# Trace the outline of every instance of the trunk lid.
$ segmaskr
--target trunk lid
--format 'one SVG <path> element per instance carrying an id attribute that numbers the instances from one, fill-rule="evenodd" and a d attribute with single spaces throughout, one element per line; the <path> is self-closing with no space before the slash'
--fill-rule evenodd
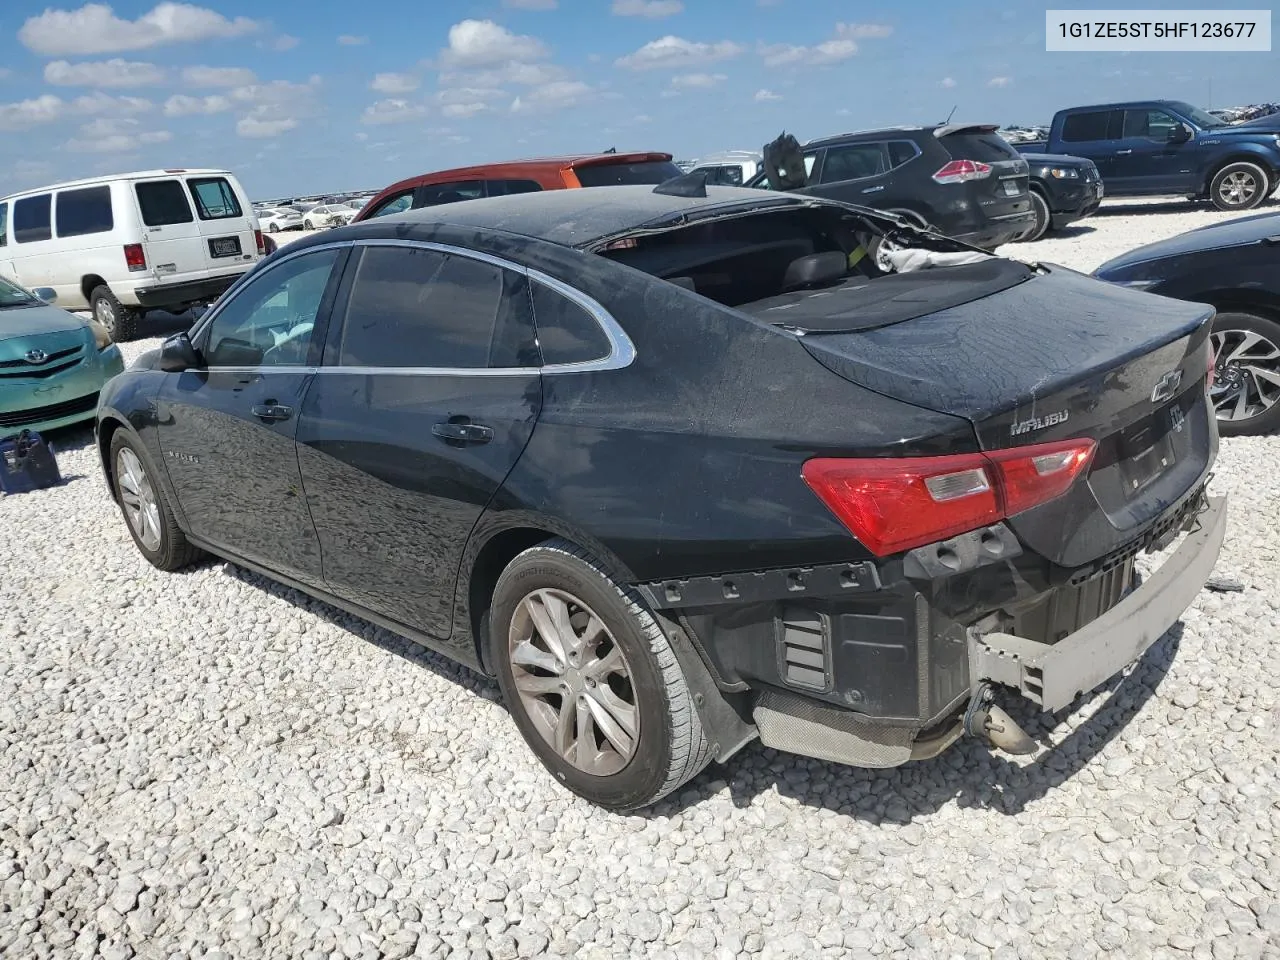
<path id="1" fill-rule="evenodd" d="M 1061 566 L 1077 568 L 1140 539 L 1162 515 L 1194 489 L 1206 473 L 1217 449 L 1217 430 L 1203 396 L 1212 308 L 1107 286 L 1082 275 L 1057 267 L 993 293 L 978 303 L 963 304 L 869 329 L 806 333 L 801 341 L 819 362 L 841 376 L 884 395 L 970 420 L 982 448 L 992 450 L 1089 436 L 1099 445 L 1087 476 L 1062 497 L 1009 519 L 1023 544 Z"/>
<path id="2" fill-rule="evenodd" d="M 996 133 L 997 127 L 990 125 L 946 125 L 934 130 L 938 140 L 954 161 L 967 160 L 991 166 L 991 174 L 986 178 L 967 181 L 976 203 L 989 219 L 997 219 L 1025 214 L 1030 210 L 1028 161 Z"/>

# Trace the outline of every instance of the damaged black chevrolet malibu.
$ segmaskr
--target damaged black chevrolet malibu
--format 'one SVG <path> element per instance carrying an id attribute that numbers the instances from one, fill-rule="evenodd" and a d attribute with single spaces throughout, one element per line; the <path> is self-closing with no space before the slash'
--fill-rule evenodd
<path id="1" fill-rule="evenodd" d="M 96 432 L 107 481 L 139 550 L 159 569 L 177 570 L 207 551 L 264 573 L 496 677 L 515 722 L 539 760 L 569 789 L 613 810 L 646 806 L 750 741 L 846 764 L 885 768 L 939 753 L 966 731 L 1013 751 L 1028 747 L 992 692 L 1057 712 L 1143 655 L 1193 600 L 1216 562 L 1226 522 L 1224 501 L 1205 495 L 1218 438 L 1206 400 L 1212 309 L 1116 288 L 1064 269 L 996 258 L 871 210 L 813 198 L 685 184 L 557 192 L 478 200 L 357 224 L 290 244 L 245 277 L 188 333 L 171 338 L 104 389 Z M 1134 557 L 1181 541 L 1157 572 L 1138 585 Z M 886 234 L 896 255 L 886 274 L 863 251 Z"/>

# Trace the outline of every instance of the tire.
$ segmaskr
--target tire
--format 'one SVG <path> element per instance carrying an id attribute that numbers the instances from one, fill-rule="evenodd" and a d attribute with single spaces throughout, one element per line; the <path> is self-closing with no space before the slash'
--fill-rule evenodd
<path id="1" fill-rule="evenodd" d="M 1217 416 L 1220 435 L 1226 437 L 1264 435 L 1280 430 L 1280 368 L 1280 322 L 1257 314 L 1227 310 L 1217 314 L 1211 334 L 1217 360 L 1215 364 L 1215 381 L 1211 397 Z M 1270 381 L 1264 373 L 1276 379 Z"/>
<path id="2" fill-rule="evenodd" d="M 895 244 L 890 243 L 886 244 L 883 237 L 875 237 L 869 245 L 867 252 L 875 266 L 886 274 L 892 272 L 892 267 L 888 260 L 883 257 L 885 250 L 897 248 Z M 892 209 L 885 212 L 897 215 L 911 222 L 922 229 L 931 229 L 930 224 L 921 216 L 912 211 L 903 209 Z"/>
<path id="3" fill-rule="evenodd" d="M 104 284 L 93 289 L 90 296 L 90 308 L 94 318 L 107 330 L 113 342 L 120 343 L 136 340 L 142 312 L 122 305 L 108 287 Z"/>
<path id="4" fill-rule="evenodd" d="M 1262 203 L 1270 194 L 1271 188 L 1267 173 L 1253 162 L 1237 161 L 1226 165 L 1214 175 L 1210 183 L 1209 196 L 1216 209 L 1229 212 L 1253 209 Z"/>
<path id="5" fill-rule="evenodd" d="M 1050 229 L 1052 221 L 1051 213 L 1046 199 L 1040 194 L 1038 190 L 1032 189 L 1029 193 L 1033 211 L 1035 215 L 1035 227 L 1018 240 L 1021 242 L 1033 242 L 1042 238 Z"/>
<path id="6" fill-rule="evenodd" d="M 154 566 L 165 571 L 175 571 L 190 565 L 201 557 L 203 552 L 189 542 L 176 523 L 163 490 L 154 480 L 147 466 L 147 461 L 136 440 L 122 429 L 114 434 L 110 447 L 110 462 L 113 468 L 112 481 L 117 502 L 130 534 L 142 555 Z"/>
<path id="7" fill-rule="evenodd" d="M 305 230 L 311 231 L 315 229 L 313 224 L 311 220 L 307 218 L 304 222 L 303 226 Z"/>
<path id="8" fill-rule="evenodd" d="M 564 539 L 554 539 L 521 552 L 506 568 L 495 586 L 488 622 L 491 656 L 508 709 L 530 748 L 555 778 L 573 792 L 599 806 L 616 811 L 632 810 L 653 804 L 691 779 L 711 761 L 711 748 L 682 670 L 665 633 L 637 593 L 614 582 L 590 553 Z M 571 642 L 547 642 L 544 633 L 563 637 L 565 625 L 574 641 L 584 642 L 581 633 L 594 617 L 604 629 L 593 632 L 597 641 L 574 652 Z M 562 729 L 568 732 L 559 751 L 552 743 Z M 538 608 L 549 630 L 536 626 Z M 613 670 L 591 669 L 612 662 Z"/>
<path id="9" fill-rule="evenodd" d="M 280 228 L 278 224 L 273 221 L 268 227 L 268 232 L 273 234 L 280 232 Z"/>

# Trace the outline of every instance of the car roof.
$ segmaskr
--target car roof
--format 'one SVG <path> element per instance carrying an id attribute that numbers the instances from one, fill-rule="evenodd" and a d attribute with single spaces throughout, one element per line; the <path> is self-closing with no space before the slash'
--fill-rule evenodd
<path id="1" fill-rule="evenodd" d="M 1074 113 L 1116 109 L 1153 104 L 1169 105 L 1186 103 L 1185 102 L 1168 99 L 1135 99 L 1126 101 L 1096 104 L 1067 108 L 1057 112 L 1062 113 Z"/>
<path id="2" fill-rule="evenodd" d="M 418 175 L 401 180 L 382 190 L 379 195 L 413 187 L 468 178 L 486 180 L 510 178 L 554 178 L 563 170 L 585 166 L 619 164 L 623 163 L 671 161 L 672 155 L 667 152 L 643 152 L 577 154 L 506 161 L 455 168 Z"/>
<path id="3" fill-rule="evenodd" d="M 887 134 L 912 134 L 933 133 L 936 138 L 969 131 L 986 132 L 993 132 L 999 128 L 999 124 L 983 123 L 948 122 L 944 123 L 921 125 L 900 125 L 848 132 L 807 141 L 802 146 L 806 148 L 823 147 L 845 142 L 852 142 L 867 138 L 881 137 Z"/>
<path id="4" fill-rule="evenodd" d="M 63 189 L 97 185 L 118 181 L 128 181 L 171 177 L 177 175 L 216 176 L 230 176 L 231 172 L 225 169 L 201 168 L 171 168 L 114 174 L 57 183 L 15 192 L 4 197 L 7 201 L 11 197 L 43 193 Z"/>
<path id="5" fill-rule="evenodd" d="M 790 206 L 801 206 L 816 202 L 812 197 L 776 193 L 749 188 L 718 186 L 707 187 L 705 197 L 680 197 L 654 193 L 651 185 L 597 187 L 579 190 L 556 190 L 471 200 L 429 207 L 363 222 L 350 229 L 393 223 L 437 224 L 485 228 L 542 240 L 568 247 L 585 247 L 604 238 L 670 220 L 680 214 L 717 209 Z"/>

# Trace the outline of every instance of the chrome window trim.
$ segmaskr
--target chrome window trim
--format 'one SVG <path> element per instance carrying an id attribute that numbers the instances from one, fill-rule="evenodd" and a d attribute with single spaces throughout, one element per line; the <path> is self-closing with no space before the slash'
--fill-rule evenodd
<path id="1" fill-rule="evenodd" d="M 594 299 L 566 283 L 539 271 L 488 253 L 431 241 L 391 239 L 362 239 L 321 244 L 284 255 L 263 272 L 263 276 L 285 263 L 311 253 L 334 249 L 369 247 L 403 247 L 418 248 L 472 259 L 515 272 L 560 294 L 590 314 L 605 334 L 610 346 L 610 353 L 602 358 L 575 363 L 547 364 L 537 367 L 473 368 L 325 366 L 318 367 L 286 366 L 192 368 L 192 372 L 252 374 L 275 372 L 376 376 L 475 376 L 484 377 L 525 376 L 536 373 L 547 374 L 598 372 L 625 368 L 635 360 L 636 352 L 633 342 L 609 312 Z M 217 306 L 197 322 L 190 332 L 191 339 L 196 340 L 234 298 Z"/>

